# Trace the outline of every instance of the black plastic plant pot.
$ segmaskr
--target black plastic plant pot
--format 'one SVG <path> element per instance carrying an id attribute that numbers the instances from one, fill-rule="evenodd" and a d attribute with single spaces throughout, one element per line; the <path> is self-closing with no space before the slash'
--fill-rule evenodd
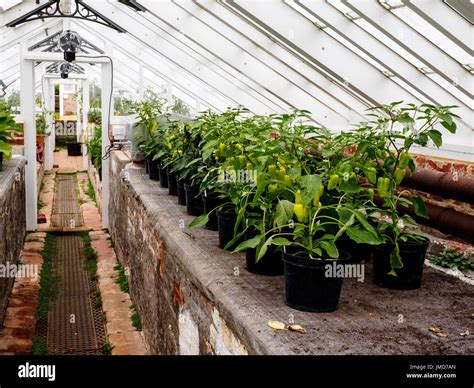
<path id="1" fill-rule="evenodd" d="M 222 198 L 220 198 L 213 196 L 203 196 L 203 207 L 204 213 L 209 213 L 217 207 L 221 205 L 225 202 Z M 207 225 L 206 223 L 206 228 L 214 231 L 218 231 L 217 210 L 216 210 L 209 214 L 209 219 Z"/>
<path id="2" fill-rule="evenodd" d="M 167 174 L 168 185 L 169 195 L 177 196 L 178 194 L 178 189 L 176 175 L 175 173 L 171 172 L 168 171 Z"/>
<path id="3" fill-rule="evenodd" d="M 300 311 L 317 312 L 331 312 L 337 310 L 343 281 L 343 277 L 336 276 L 338 271 L 331 271 L 334 276 L 328 274 L 329 265 L 332 269 L 336 265 L 344 265 L 349 262 L 350 256 L 347 252 L 339 251 L 340 258 L 336 260 L 325 257 L 318 259 L 312 259 L 306 256 L 283 252 L 282 256 L 284 264 L 286 304 L 290 307 Z"/>
<path id="4" fill-rule="evenodd" d="M 219 210 L 217 213 L 218 228 L 219 236 L 219 247 L 223 249 L 234 237 L 234 229 L 237 218 L 234 211 L 224 210 L 223 211 Z M 239 244 L 241 242 L 236 242 L 235 246 Z M 229 250 L 233 249 L 235 247 L 231 247 Z"/>
<path id="5" fill-rule="evenodd" d="M 186 194 L 184 186 L 185 186 L 185 181 L 183 180 L 177 179 L 177 186 L 178 194 L 177 192 L 178 198 L 178 204 L 184 206 L 186 206 Z"/>
<path id="6" fill-rule="evenodd" d="M 203 208 L 203 203 L 202 198 L 199 194 L 199 187 L 188 184 L 185 184 L 184 186 L 186 194 L 186 202 L 187 212 L 189 215 L 196 216 L 202 215 L 204 211 Z"/>
<path id="7" fill-rule="evenodd" d="M 100 167 L 99 166 L 98 171 L 99 180 L 102 181 L 102 167 Z"/>
<path id="8" fill-rule="evenodd" d="M 257 263 L 256 260 L 256 249 L 246 249 L 246 267 L 248 271 L 255 274 L 271 276 L 278 276 L 284 274 L 284 265 L 282 259 L 282 255 L 281 251 L 277 251 L 277 247 L 273 245 L 268 247 L 266 252 L 260 259 Z M 256 235 L 245 234 L 245 238 L 246 240 L 254 237 Z"/>
<path id="9" fill-rule="evenodd" d="M 168 188 L 168 181 L 167 170 L 165 167 L 158 165 L 159 175 L 160 187 L 164 188 Z"/>
<path id="10" fill-rule="evenodd" d="M 145 164 L 144 162 L 145 166 L 145 173 L 148 174 L 149 172 L 149 158 L 147 157 L 145 157 L 145 162 L 144 160 Z"/>
<path id="11" fill-rule="evenodd" d="M 337 240 L 336 244 L 338 248 L 350 253 L 351 256 L 350 261 L 354 263 L 359 263 L 363 261 L 367 262 L 371 260 L 372 255 L 373 245 L 367 244 L 361 244 L 357 243 L 344 234 L 342 237 Z"/>
<path id="12" fill-rule="evenodd" d="M 390 254 L 394 248 L 394 244 L 385 244 L 374 246 L 373 253 L 373 282 L 381 287 L 402 290 L 411 290 L 420 288 L 422 277 L 424 261 L 429 244 L 429 240 L 427 238 L 424 242 L 399 243 L 400 254 L 404 268 L 395 269 L 397 276 L 387 274 L 391 271 L 390 258 Z"/>
<path id="13" fill-rule="evenodd" d="M 67 142 L 67 148 L 68 156 L 81 156 L 82 154 L 82 143 L 80 142 Z"/>
<path id="14" fill-rule="evenodd" d="M 159 169 L 159 162 L 155 160 L 149 159 L 148 162 L 148 174 L 150 179 L 153 180 L 157 181 L 160 180 Z"/>
<path id="15" fill-rule="evenodd" d="M 0 152 L 0 171 L 2 171 L 3 159 L 3 152 Z"/>

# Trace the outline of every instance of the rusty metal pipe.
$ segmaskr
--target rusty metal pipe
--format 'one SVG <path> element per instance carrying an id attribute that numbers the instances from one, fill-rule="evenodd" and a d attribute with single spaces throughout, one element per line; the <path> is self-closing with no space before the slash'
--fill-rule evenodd
<path id="1" fill-rule="evenodd" d="M 424 168 L 417 168 L 411 177 L 408 171 L 402 182 L 402 186 L 418 190 L 439 196 L 445 199 L 453 199 L 467 203 L 474 204 L 474 178 L 457 175 L 450 173 L 436 171 Z"/>
<path id="2" fill-rule="evenodd" d="M 398 207 L 399 212 L 406 213 L 412 216 L 418 223 L 426 225 L 447 234 L 459 237 L 471 243 L 474 243 L 474 217 L 468 214 L 462 213 L 450 208 L 444 208 L 433 204 L 425 203 L 428 213 L 429 219 L 416 216 L 416 215 L 412 207 L 406 208 L 402 206 Z"/>

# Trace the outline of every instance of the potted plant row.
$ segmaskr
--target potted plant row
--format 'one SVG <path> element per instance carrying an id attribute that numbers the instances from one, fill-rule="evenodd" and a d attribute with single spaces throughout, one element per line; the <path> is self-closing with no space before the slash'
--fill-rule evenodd
<path id="1" fill-rule="evenodd" d="M 413 145 L 426 146 L 430 140 L 438 147 L 442 144 L 442 128 L 454 133 L 456 129 L 452 107 L 395 103 L 371 108 L 368 113 L 369 121 L 361 123 L 352 130 L 335 135 L 328 130 L 314 127 L 309 120 L 309 112 L 298 110 L 288 114 L 261 116 L 252 116 L 244 108 L 238 107 L 222 113 L 204 112 L 189 123 L 174 121 L 160 111 L 155 117 L 149 116 L 150 137 L 145 147 L 148 160 L 158 161 L 161 169 L 166 169 L 168 182 L 172 181 L 174 189 L 169 192 L 178 196 L 179 204 L 186 203 L 188 213 L 197 216 L 189 227 L 206 226 L 213 230 L 218 229 L 221 248 L 246 252 L 247 268 L 251 272 L 269 275 L 285 274 L 286 303 L 291 307 L 307 311 L 334 311 L 337 307 L 343 279 L 339 277 L 328 277 L 325 269 L 332 263 L 340 264 L 372 258 L 374 282 L 380 286 L 397 289 L 415 289 L 420 287 L 424 259 L 429 242 L 420 232 L 414 220 L 399 209 L 412 207 L 418 216 L 427 217 L 426 209 L 421 198 L 404 189 L 401 184 L 405 175 L 413 173 L 416 167 L 409 153 Z"/>
<path id="2" fill-rule="evenodd" d="M 22 131 L 22 127 L 16 123 L 14 118 L 11 113 L 10 108 L 6 104 L 0 103 L 0 171 L 2 171 L 3 159 L 10 160 L 12 156 L 12 147 L 10 143 L 10 131 Z"/>

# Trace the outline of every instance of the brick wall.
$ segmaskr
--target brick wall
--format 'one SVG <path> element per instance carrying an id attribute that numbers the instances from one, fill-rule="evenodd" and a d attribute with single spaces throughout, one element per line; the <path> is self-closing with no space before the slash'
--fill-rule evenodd
<path id="1" fill-rule="evenodd" d="M 16 157 L 8 161 L 3 160 L 3 169 L 0 173 L 0 264 L 4 265 L 7 263 L 16 263 L 20 255 L 23 244 L 26 231 L 25 204 L 25 167 L 26 159 L 22 157 Z M 0 322 L 3 322 L 4 314 L 10 293 L 14 278 L 8 277 L 0 277 Z"/>

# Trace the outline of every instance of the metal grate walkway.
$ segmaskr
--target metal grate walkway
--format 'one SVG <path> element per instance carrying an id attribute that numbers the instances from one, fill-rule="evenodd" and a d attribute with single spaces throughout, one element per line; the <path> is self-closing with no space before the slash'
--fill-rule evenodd
<path id="1" fill-rule="evenodd" d="M 78 233 L 56 234 L 55 250 L 51 258 L 51 269 L 54 285 L 58 291 L 57 295 L 52 302 L 47 317 L 37 320 L 36 335 L 44 340 L 47 347 L 47 353 L 53 355 L 96 355 L 103 354 L 103 349 L 106 342 L 106 334 L 102 309 L 95 275 L 85 269 L 86 259 L 84 252 L 85 243 L 82 234 Z M 75 175 L 58 175 L 57 179 L 56 190 L 52 213 L 62 216 L 57 219 L 68 223 L 56 225 L 71 227 L 67 216 L 74 215 L 76 220 L 82 220 L 82 216 L 78 202 L 77 191 L 77 181 Z"/>
<path id="2" fill-rule="evenodd" d="M 51 225 L 54 227 L 60 227 L 71 228 L 80 227 L 84 225 L 80 207 L 78 200 L 78 186 L 76 174 L 56 174 L 56 187 L 53 207 Z"/>

